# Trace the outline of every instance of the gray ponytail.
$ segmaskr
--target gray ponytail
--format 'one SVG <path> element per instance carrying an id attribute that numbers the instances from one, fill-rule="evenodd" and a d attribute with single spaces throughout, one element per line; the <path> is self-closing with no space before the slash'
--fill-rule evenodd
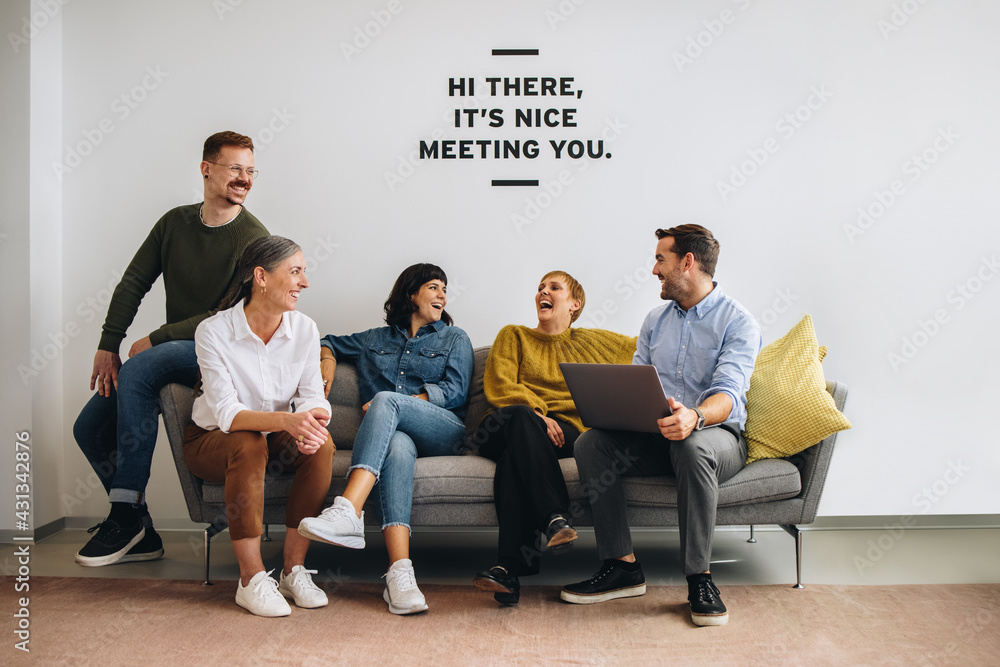
<path id="1" fill-rule="evenodd" d="M 239 260 L 234 278 L 234 282 L 219 303 L 218 310 L 225 310 L 233 307 L 242 300 L 245 306 L 249 304 L 252 294 L 254 271 L 256 267 L 260 267 L 269 273 L 275 271 L 285 260 L 301 250 L 300 246 L 288 239 L 280 236 L 271 235 L 257 239 L 247 246 Z"/>

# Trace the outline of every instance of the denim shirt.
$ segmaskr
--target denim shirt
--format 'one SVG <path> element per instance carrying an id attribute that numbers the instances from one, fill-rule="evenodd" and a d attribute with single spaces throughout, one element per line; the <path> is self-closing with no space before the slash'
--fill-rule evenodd
<path id="1" fill-rule="evenodd" d="M 762 342 L 760 327 L 750 313 L 716 286 L 702 301 L 685 312 L 674 300 L 649 312 L 641 328 L 633 363 L 655 366 L 666 397 L 674 398 L 687 407 L 696 407 L 713 394 L 724 393 L 732 399 L 732 408 L 726 422 L 739 424 L 739 430 L 745 429 L 746 413 L 746 392 Z"/>
<path id="2" fill-rule="evenodd" d="M 409 339 L 407 331 L 397 326 L 384 326 L 349 335 L 327 335 L 320 340 L 320 345 L 331 350 L 338 361 L 349 361 L 356 364 L 360 394 L 363 401 L 368 401 L 381 391 L 389 391 L 409 395 L 427 393 L 430 403 L 451 411 L 460 417 L 464 416 L 474 365 L 473 347 L 467 334 L 461 329 L 439 321 L 422 326 L 413 337 Z"/>

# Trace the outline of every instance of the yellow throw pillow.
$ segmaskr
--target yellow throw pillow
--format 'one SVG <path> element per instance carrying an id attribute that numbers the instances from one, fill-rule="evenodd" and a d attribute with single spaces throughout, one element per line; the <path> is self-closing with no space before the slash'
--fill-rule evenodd
<path id="1" fill-rule="evenodd" d="M 785 336 L 764 347 L 757 358 L 747 394 L 747 418 L 744 436 L 748 444 L 748 463 L 765 458 L 783 458 L 797 453 L 819 442 L 834 432 L 851 428 L 851 424 L 836 407 L 833 398 L 826 390 L 826 384 L 821 364 L 827 348 L 818 346 L 811 317 L 806 315 Z"/>

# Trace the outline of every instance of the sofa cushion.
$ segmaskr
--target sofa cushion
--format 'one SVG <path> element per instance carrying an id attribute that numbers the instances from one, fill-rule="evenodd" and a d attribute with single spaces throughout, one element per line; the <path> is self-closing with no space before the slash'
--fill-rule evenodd
<path id="1" fill-rule="evenodd" d="M 827 390 L 821 362 L 821 357 L 810 316 L 806 315 L 783 337 L 763 348 L 757 358 L 747 394 L 747 417 L 745 435 L 748 445 L 748 463 L 767 458 L 781 458 L 793 455 L 819 442 L 831 434 L 851 427 L 850 421 L 836 408 L 833 398 Z"/>
<path id="2" fill-rule="evenodd" d="M 361 404 L 357 382 L 357 373 L 354 365 L 346 362 L 337 364 L 335 375 L 328 397 L 332 409 L 330 422 L 327 427 L 333 441 L 339 451 L 352 449 L 355 435 L 360 425 L 362 415 Z"/>
<path id="3" fill-rule="evenodd" d="M 440 503 L 493 503 L 493 481 L 495 465 L 490 459 L 474 455 L 460 455 L 458 456 L 425 457 L 417 458 L 414 473 L 413 505 Z"/>
<path id="4" fill-rule="evenodd" d="M 485 457 L 470 455 L 417 458 L 414 474 L 413 506 L 484 503 L 492 507 L 494 463 Z M 768 459 L 748 465 L 733 477 L 719 486 L 719 507 L 797 497 L 801 490 L 801 478 L 797 468 L 786 460 Z M 625 491 L 629 505 L 637 507 L 677 507 L 676 479 L 670 475 L 663 476 L 626 478 Z M 582 493 L 575 459 L 570 458 L 559 461 L 572 500 L 588 505 L 590 492 Z M 279 476 L 268 475 L 265 487 L 265 498 L 268 503 L 288 501 L 293 477 L 286 474 Z M 327 504 L 346 487 L 346 471 L 350 464 L 350 452 L 338 452 L 334 458 L 333 478 Z M 215 504 L 224 504 L 224 485 L 205 482 L 202 491 L 204 501 Z M 365 508 L 375 518 L 374 506 L 369 502 Z M 495 525 L 495 514 L 491 519 L 486 525 Z"/>
<path id="5" fill-rule="evenodd" d="M 764 502 L 795 497 L 801 492 L 801 476 L 796 466 L 786 460 L 767 460 L 748 465 L 719 487 L 719 506 Z M 628 505 L 638 507 L 677 507 L 676 478 L 672 475 L 643 477 L 627 477 L 625 481 L 625 494 Z M 559 462 L 568 487 L 571 500 L 589 504 L 594 495 L 601 492 L 600 486 L 583 488 L 580 482 L 578 470 L 574 459 L 564 459 Z"/>

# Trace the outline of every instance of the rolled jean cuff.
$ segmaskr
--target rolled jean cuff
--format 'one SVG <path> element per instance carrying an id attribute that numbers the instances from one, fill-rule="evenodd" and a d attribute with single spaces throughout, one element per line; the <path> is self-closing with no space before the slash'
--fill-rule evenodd
<path id="1" fill-rule="evenodd" d="M 357 464 L 349 467 L 345 476 L 345 477 L 349 478 L 351 473 L 356 469 L 362 469 L 367 471 L 371 473 L 376 476 L 376 481 L 378 481 L 380 477 L 380 471 L 377 470 L 365 464 Z"/>
<path id="2" fill-rule="evenodd" d="M 412 537 L 412 528 L 408 523 L 404 522 L 390 522 L 382 525 L 381 530 L 383 531 L 390 527 L 399 526 L 405 526 L 408 530 L 408 534 Z"/>
<path id="3" fill-rule="evenodd" d="M 125 489 L 113 488 L 109 491 L 109 502 L 122 502 L 139 505 L 145 504 L 145 492 Z"/>

